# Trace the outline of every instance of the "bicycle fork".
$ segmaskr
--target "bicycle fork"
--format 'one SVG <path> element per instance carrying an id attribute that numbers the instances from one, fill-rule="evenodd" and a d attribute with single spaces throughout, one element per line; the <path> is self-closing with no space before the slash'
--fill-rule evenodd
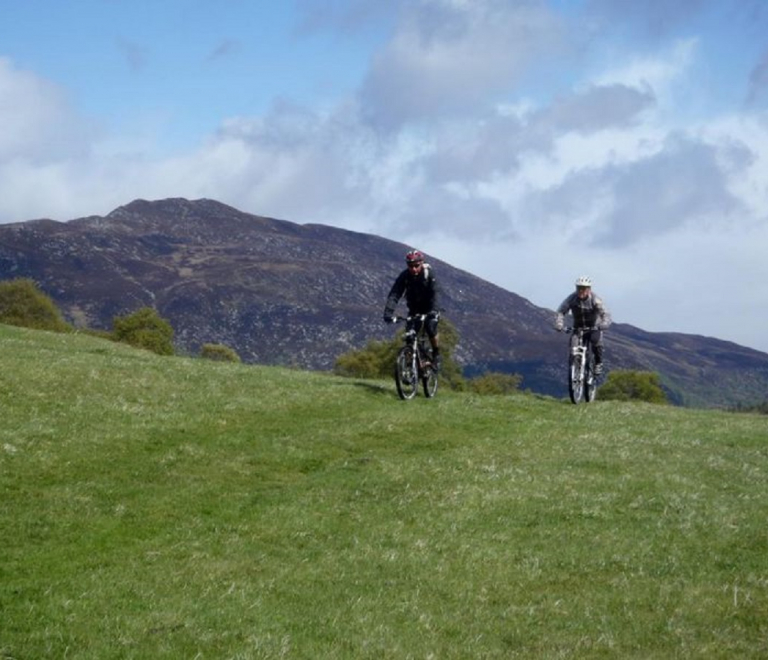
<path id="1" fill-rule="evenodd" d="M 576 364 L 577 370 L 576 376 L 579 383 L 584 382 L 584 375 L 586 359 L 586 347 L 580 343 L 571 348 L 574 363 Z"/>
<path id="2" fill-rule="evenodd" d="M 414 383 L 417 383 L 420 373 L 420 360 L 418 350 L 418 346 L 415 342 L 411 347 L 411 372 Z"/>

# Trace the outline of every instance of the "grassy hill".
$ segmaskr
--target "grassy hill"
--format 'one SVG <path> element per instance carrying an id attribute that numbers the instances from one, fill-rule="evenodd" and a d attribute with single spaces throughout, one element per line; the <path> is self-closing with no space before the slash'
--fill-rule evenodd
<path id="1" fill-rule="evenodd" d="M 155 658 L 764 658 L 768 653 L 768 421 L 765 416 L 604 402 L 581 407 L 533 395 L 486 397 L 440 392 L 435 400 L 398 401 L 390 382 L 344 380 L 318 373 L 163 357 L 82 335 L 61 335 L 0 326 L 0 658 Z"/>

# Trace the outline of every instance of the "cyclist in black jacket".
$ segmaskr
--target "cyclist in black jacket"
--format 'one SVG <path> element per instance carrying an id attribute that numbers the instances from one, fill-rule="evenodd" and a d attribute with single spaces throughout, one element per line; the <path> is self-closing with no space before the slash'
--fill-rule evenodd
<path id="1" fill-rule="evenodd" d="M 384 321 L 388 323 L 395 323 L 394 311 L 400 299 L 405 295 L 409 315 L 427 314 L 425 329 L 433 350 L 434 365 L 439 369 L 441 362 L 439 346 L 438 324 L 439 318 L 439 287 L 432 267 L 425 262 L 423 254 L 417 250 L 411 250 L 406 255 L 407 268 L 401 272 L 395 281 L 389 293 L 384 310 Z"/>

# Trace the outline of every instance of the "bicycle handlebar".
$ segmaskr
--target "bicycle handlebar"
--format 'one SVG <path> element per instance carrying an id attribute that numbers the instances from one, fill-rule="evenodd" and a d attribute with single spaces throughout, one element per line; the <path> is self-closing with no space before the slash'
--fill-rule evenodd
<path id="1" fill-rule="evenodd" d="M 417 319 L 424 321 L 431 314 L 439 314 L 435 312 L 429 312 L 431 313 L 420 314 L 416 314 L 410 315 L 406 317 L 398 315 L 394 317 L 396 323 L 402 322 L 406 322 L 410 320 Z"/>
<path id="2" fill-rule="evenodd" d="M 605 329 L 602 329 L 597 326 L 590 327 L 581 327 L 577 328 L 571 327 L 564 327 L 561 331 L 568 334 L 579 332 L 590 332 L 596 330 L 600 330 L 605 331 Z"/>

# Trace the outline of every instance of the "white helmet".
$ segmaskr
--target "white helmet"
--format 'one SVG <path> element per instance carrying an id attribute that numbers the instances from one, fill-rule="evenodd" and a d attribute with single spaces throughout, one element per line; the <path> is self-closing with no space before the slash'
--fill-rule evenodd
<path id="1" fill-rule="evenodd" d="M 591 279 L 587 276 L 579 276 L 575 283 L 575 287 L 591 287 L 592 283 Z"/>

